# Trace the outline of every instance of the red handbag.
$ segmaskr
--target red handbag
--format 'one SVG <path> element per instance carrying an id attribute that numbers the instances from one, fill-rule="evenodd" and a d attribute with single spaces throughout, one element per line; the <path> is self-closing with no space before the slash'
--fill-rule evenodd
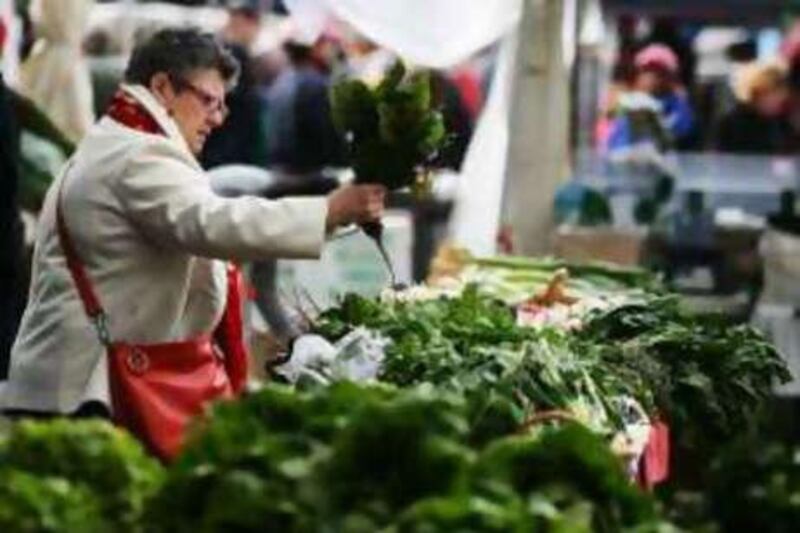
<path id="1" fill-rule="evenodd" d="M 60 196 L 57 205 L 57 231 L 70 273 L 79 293 L 85 312 L 97 330 L 98 338 L 106 348 L 108 359 L 109 381 L 113 421 L 136 435 L 153 454 L 166 461 L 175 457 L 180 450 L 190 420 L 202 412 L 207 404 L 214 400 L 232 397 L 234 389 L 221 352 L 209 334 L 185 341 L 153 344 L 135 344 L 111 341 L 106 325 L 107 315 L 100 304 L 86 271 L 77 254 L 64 220 Z M 231 334 L 241 333 L 241 315 L 237 307 L 239 300 L 230 293 L 221 329 L 232 342 Z M 227 354 L 236 391 L 242 389 L 246 377 L 246 355 L 240 342 L 237 351 Z M 229 287 L 236 286 L 238 270 L 229 270 Z"/>

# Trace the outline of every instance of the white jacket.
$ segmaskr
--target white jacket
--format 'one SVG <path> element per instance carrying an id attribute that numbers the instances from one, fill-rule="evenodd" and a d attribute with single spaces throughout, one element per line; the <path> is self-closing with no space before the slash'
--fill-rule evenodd
<path id="1" fill-rule="evenodd" d="M 175 123 L 144 86 L 124 88 L 149 110 L 168 137 L 131 130 L 105 116 L 93 127 L 46 196 L 37 232 L 29 299 L 12 352 L 8 381 L 0 385 L 0 409 L 20 409 L 71 412 L 88 399 L 109 403 L 106 356 L 85 313 L 65 263 L 55 227 L 56 204 L 60 182 L 64 181 L 64 218 L 108 318 L 112 340 L 145 343 L 177 341 L 212 332 L 221 317 L 226 299 L 226 278 L 224 262 L 215 259 L 252 260 L 274 256 L 302 258 L 317 258 L 324 242 L 327 202 L 323 197 L 269 201 L 255 197 L 225 198 L 213 195 L 206 175 L 190 152 Z"/>

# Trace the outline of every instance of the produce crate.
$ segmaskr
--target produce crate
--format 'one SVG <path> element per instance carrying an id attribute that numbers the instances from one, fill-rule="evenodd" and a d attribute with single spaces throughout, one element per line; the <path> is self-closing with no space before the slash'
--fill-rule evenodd
<path id="1" fill-rule="evenodd" d="M 648 232 L 643 229 L 623 229 L 604 227 L 586 227 L 560 226 L 555 231 L 553 237 L 553 246 L 555 255 L 566 260 L 579 262 L 584 261 L 602 261 L 630 266 L 640 265 L 645 255 Z"/>

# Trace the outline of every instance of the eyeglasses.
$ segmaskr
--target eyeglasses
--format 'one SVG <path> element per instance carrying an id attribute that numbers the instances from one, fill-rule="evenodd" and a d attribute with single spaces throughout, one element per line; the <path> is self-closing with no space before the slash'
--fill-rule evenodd
<path id="1" fill-rule="evenodd" d="M 229 115 L 229 109 L 225 103 L 224 98 L 220 98 L 212 94 L 184 79 L 172 79 L 172 81 L 176 87 L 186 89 L 193 93 L 200 101 L 209 113 L 219 112 L 221 114 L 223 121 Z"/>

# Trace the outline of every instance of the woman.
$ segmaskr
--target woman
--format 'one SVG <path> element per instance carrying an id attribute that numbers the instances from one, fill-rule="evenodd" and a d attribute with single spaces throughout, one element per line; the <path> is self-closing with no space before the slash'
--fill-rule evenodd
<path id="1" fill-rule="evenodd" d="M 225 92 L 233 85 L 238 69 L 235 59 L 210 35 L 191 29 L 161 30 L 134 51 L 125 74 L 125 81 L 106 114 L 87 135 L 46 197 L 37 235 L 29 302 L 12 352 L 9 377 L 0 396 L 0 408 L 17 412 L 84 415 L 102 405 L 164 458 L 175 454 L 188 416 L 199 411 L 205 401 L 226 396 L 242 385 L 242 343 L 234 275 L 230 277 L 222 259 L 246 261 L 273 256 L 305 258 L 318 257 L 326 235 L 340 225 L 377 220 L 383 211 L 384 190 L 376 186 L 341 187 L 326 198 L 287 199 L 276 203 L 253 197 L 232 199 L 215 196 L 196 159 L 211 131 L 222 124 L 226 115 Z"/>
<path id="2" fill-rule="evenodd" d="M 734 78 L 734 93 L 739 103 L 721 119 L 717 129 L 716 148 L 722 152 L 745 154 L 779 154 L 789 152 L 792 147 L 792 137 L 791 128 L 786 115 L 789 96 L 786 73 L 782 65 L 755 63 L 742 68 Z"/>
<path id="3" fill-rule="evenodd" d="M 624 92 L 620 97 L 619 107 L 626 108 L 622 100 L 652 101 L 673 145 L 678 149 L 683 149 L 689 145 L 695 129 L 695 122 L 692 110 L 684 91 L 679 84 L 680 65 L 677 56 L 666 46 L 653 43 L 636 54 L 634 61 L 635 74 L 631 90 L 626 96 Z M 634 144 L 650 133 L 638 131 L 636 122 L 622 109 L 623 113 L 613 121 L 609 132 L 607 144 L 609 149 L 621 148 Z"/>

